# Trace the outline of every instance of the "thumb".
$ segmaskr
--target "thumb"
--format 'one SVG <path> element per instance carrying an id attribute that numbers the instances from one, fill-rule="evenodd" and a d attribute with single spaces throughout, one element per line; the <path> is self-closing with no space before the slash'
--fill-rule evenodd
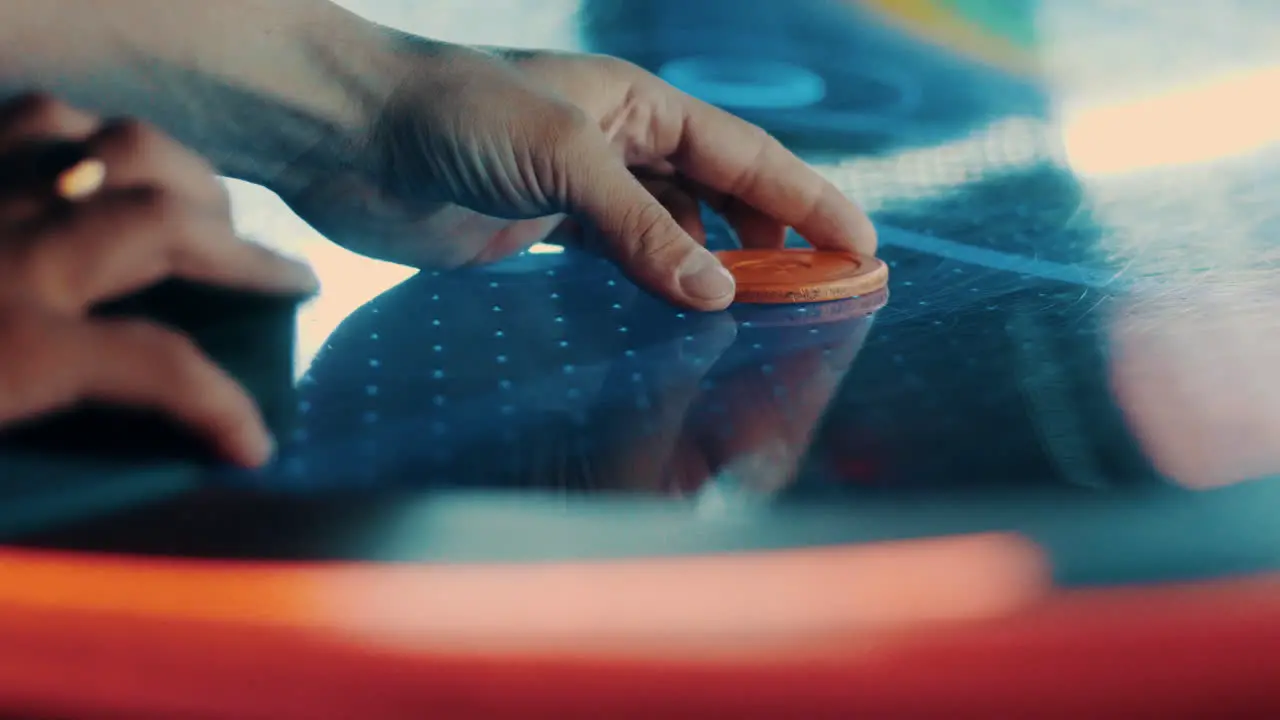
<path id="1" fill-rule="evenodd" d="M 733 278 L 714 255 L 683 230 L 667 210 L 634 176 L 604 139 L 591 143 L 571 156 L 566 172 L 569 209 L 590 221 L 603 238 L 606 248 L 625 273 L 643 287 L 677 304 L 701 310 L 723 310 L 732 300 L 736 289 Z"/>

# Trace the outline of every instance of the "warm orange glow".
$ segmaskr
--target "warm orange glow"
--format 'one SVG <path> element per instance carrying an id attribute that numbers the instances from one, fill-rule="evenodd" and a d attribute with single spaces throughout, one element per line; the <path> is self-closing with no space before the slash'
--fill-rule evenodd
<path id="1" fill-rule="evenodd" d="M 1193 164 L 1246 155 L 1280 142 L 1280 67 L 1268 67 L 1197 83 L 1189 83 L 1161 94 L 1068 112 L 1063 137 L 1072 168 L 1082 175 L 1106 175 Z"/>
<path id="2" fill-rule="evenodd" d="M 155 622 L 199 621 L 288 628 L 362 646 L 412 652 L 579 652 L 656 655 L 677 659 L 702 654 L 774 652 L 781 649 L 845 642 L 866 632 L 942 622 L 996 617 L 1012 613 L 1043 597 L 1050 587 L 1046 568 L 1037 548 L 1013 536 L 987 535 L 757 554 L 590 563 L 498 565 L 285 565 L 178 562 L 129 558 L 85 558 L 0 550 L 0 612 L 24 608 L 80 614 L 147 618 Z"/>
<path id="3" fill-rule="evenodd" d="M 607 658 L 587 653 L 462 654 L 398 651 L 338 643 L 320 629 L 268 627 L 250 622 L 200 622 L 183 604 L 195 605 L 196 616 L 245 594 L 267 576 L 286 577 L 280 568 L 236 572 L 236 565 L 201 565 L 172 587 L 154 580 L 177 566 L 145 562 L 6 552 L 0 569 L 5 581 L 51 579 L 59 591 L 26 593 L 22 602 L 0 604 L 0 713 L 21 717 L 87 717 L 454 718 L 607 717 L 614 719 L 665 717 L 873 717 L 916 716 L 975 717 L 1258 717 L 1280 712 L 1274 658 L 1280 646 L 1280 580 L 1273 577 L 1206 585 L 1074 592 L 1040 601 L 1010 617 L 949 624 L 881 638 L 871 653 L 857 642 L 832 643 L 806 653 L 779 653 L 740 663 L 739 657 L 676 661 L 671 658 Z M 129 612 L 120 601 L 180 585 L 181 592 Z M 149 583 L 127 591 L 118 587 L 105 602 L 65 595 L 140 580 Z M 662 598 L 664 605 L 680 603 L 682 587 L 674 584 Z M 220 579 L 239 585 L 230 595 L 218 595 Z M 198 590 L 214 593 L 209 600 L 187 594 Z M 752 606 L 759 602 L 744 596 L 735 599 Z M 147 616 L 156 607 L 168 614 Z"/>
<path id="4" fill-rule="evenodd" d="M 1033 56 L 1010 41 L 973 23 L 966 21 L 934 0 L 859 0 L 859 4 L 876 12 L 882 20 L 907 32 L 919 35 L 928 41 L 965 54 L 1010 72 L 1026 73 L 1034 68 Z"/>

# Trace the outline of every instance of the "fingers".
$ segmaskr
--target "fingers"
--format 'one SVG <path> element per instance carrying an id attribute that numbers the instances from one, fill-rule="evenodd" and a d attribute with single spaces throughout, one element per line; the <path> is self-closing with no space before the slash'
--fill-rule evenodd
<path id="1" fill-rule="evenodd" d="M 742 247 L 756 249 L 775 249 L 784 247 L 786 239 L 786 226 L 758 210 L 735 199 L 730 199 L 722 213 L 723 216 L 736 233 Z"/>
<path id="2" fill-rule="evenodd" d="M 149 186 L 103 191 L 40 230 L 34 241 L 6 251 L 23 255 L 17 262 L 5 263 L 17 271 L 9 284 L 26 284 L 28 292 L 61 311 L 78 312 L 94 304 L 140 290 L 169 276 L 220 286 L 274 294 L 310 293 L 316 289 L 316 277 L 306 265 L 290 260 L 256 244 L 237 238 L 219 215 L 189 210 L 184 199 Z"/>
<path id="3" fill-rule="evenodd" d="M 145 185 L 164 187 L 169 193 L 185 197 L 193 204 L 208 206 L 209 210 L 221 213 L 229 212 L 229 203 L 223 186 L 217 179 L 214 168 L 203 159 L 152 127 L 137 120 L 127 119 L 110 121 L 94 132 L 85 142 L 87 153 L 101 159 L 109 169 L 105 184 L 106 188 L 124 188 Z"/>
<path id="4" fill-rule="evenodd" d="M 483 245 L 470 264 L 485 264 L 504 259 L 544 240 L 565 222 L 565 218 L 559 214 L 546 217 L 515 221 L 479 216 L 470 225 L 483 223 L 496 229 L 491 233 L 485 232 L 488 236 Z"/>
<path id="5" fill-rule="evenodd" d="M 734 230 L 743 248 L 770 249 L 780 248 L 785 245 L 786 233 L 786 226 L 735 197 L 716 190 L 692 180 L 682 179 L 680 184 L 689 189 L 691 195 L 701 200 L 725 219 Z"/>
<path id="6" fill-rule="evenodd" d="M 148 408 L 168 415 L 207 440 L 226 460 L 251 467 L 262 465 L 270 459 L 274 445 L 255 406 L 238 384 L 209 361 L 188 338 L 158 326 L 137 321 L 88 323 L 60 316 L 29 312 L 7 312 L 0 320 L 0 425 L 75 406 L 89 400 Z"/>
<path id="7" fill-rule="evenodd" d="M 107 180 L 107 187 L 125 187 L 141 184 L 163 184 L 175 191 L 190 195 L 193 200 L 226 205 L 225 195 L 212 167 L 202 158 L 147 124 L 133 119 L 117 120 L 101 123 L 91 115 L 43 94 L 29 94 L 0 106 L 0 153 L 14 152 L 21 146 L 50 141 L 83 142 L 85 146 L 79 151 L 102 159 L 110 170 Z"/>
<path id="8" fill-rule="evenodd" d="M 226 194 L 208 163 L 153 129 L 131 120 L 101 124 L 92 116 L 42 96 L 29 96 L 0 107 L 0 174 L 0 306 L 0 424 L 95 400 L 154 409 L 171 416 L 207 439 L 229 460 L 254 467 L 269 461 L 274 446 L 254 404 L 244 391 L 183 335 L 144 321 L 101 322 L 83 317 L 88 307 L 147 287 L 170 277 L 258 292 L 289 294 L 314 292 L 317 280 L 307 267 L 234 236 Z M 106 174 L 88 178 L 87 193 L 73 198 L 58 192 L 66 170 L 92 158 Z"/>
<path id="9" fill-rule="evenodd" d="M 88 364 L 79 384 L 79 398 L 153 409 L 173 418 L 208 440 L 219 453 L 229 461 L 255 468 L 269 461 L 274 452 L 274 443 L 253 401 L 237 383 L 210 360 L 186 337 L 153 324 L 135 321 L 116 321 L 85 324 L 81 332 L 82 353 L 95 355 L 96 361 Z"/>
<path id="10" fill-rule="evenodd" d="M 0 154 L 0 222 L 13 227 L 32 222 L 44 215 L 62 198 L 70 199 L 78 192 L 101 182 L 90 175 L 94 169 L 103 170 L 101 163 L 89 163 L 80 143 L 68 141 L 52 141 L 28 144 L 12 151 Z"/>
<path id="11" fill-rule="evenodd" d="M 0 153 L 10 152 L 21 144 L 50 140 L 79 141 L 90 135 L 98 126 L 97 120 L 91 115 L 71 107 L 44 94 L 28 94 L 0 106 Z"/>
<path id="12" fill-rule="evenodd" d="M 680 172 L 717 191 L 733 196 L 783 225 L 792 227 L 816 247 L 874 254 L 876 247 L 876 233 L 869 219 L 853 201 L 764 131 L 730 114 L 692 97 L 684 96 L 684 135 L 672 162 Z"/>
<path id="13" fill-rule="evenodd" d="M 583 215 L 593 223 L 618 263 L 640 285 L 675 303 L 703 310 L 723 309 L 731 302 L 735 289 L 734 280 L 715 257 L 681 227 L 671 214 L 631 173 L 601 135 L 585 133 L 580 142 L 569 144 L 562 165 L 570 170 L 561 174 L 569 180 L 565 189 L 570 209 Z"/>
<path id="14" fill-rule="evenodd" d="M 22 144 L 7 152 L 0 153 L 0 196 L 6 200 L 13 196 L 29 196 L 22 199 L 40 199 L 46 202 L 56 193 L 59 178 L 63 173 L 88 159 L 87 154 L 81 143 L 65 140 L 52 140 Z"/>
<path id="15" fill-rule="evenodd" d="M 20 223 L 38 215 L 47 206 L 59 174 L 85 157 L 84 150 L 79 143 L 96 129 L 97 122 L 93 117 L 44 95 L 34 94 L 24 96 L 0 106 L 0 221 Z"/>
<path id="16" fill-rule="evenodd" d="M 185 196 L 195 205 L 207 205 L 210 211 L 229 213 L 229 199 L 213 167 L 202 158 L 147 124 L 131 118 L 101 123 L 91 115 L 42 94 L 31 94 L 0 106 L 0 154 L 6 156 L 0 174 L 0 204 L 16 208 L 9 216 L 32 201 L 27 195 L 46 192 L 55 176 L 81 159 L 92 157 L 101 161 L 106 169 L 104 188 L 122 188 L 144 185 L 164 186 L 171 193 Z"/>
<path id="17" fill-rule="evenodd" d="M 662 180 L 641 180 L 642 184 L 650 194 L 664 206 L 680 228 L 702 245 L 706 245 L 706 232 L 702 217 L 701 206 L 698 199 L 675 183 Z"/>

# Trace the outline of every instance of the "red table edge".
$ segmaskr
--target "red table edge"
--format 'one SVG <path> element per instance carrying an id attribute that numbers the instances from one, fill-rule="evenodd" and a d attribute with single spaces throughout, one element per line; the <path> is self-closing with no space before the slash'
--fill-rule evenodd
<path id="1" fill-rule="evenodd" d="M 1280 577 L 1268 576 L 1194 584 L 1057 592 L 1008 617 L 875 633 L 776 658 L 647 659 L 619 654 L 574 656 L 551 648 L 519 653 L 446 653 L 355 643 L 306 629 L 202 619 L 161 618 L 0 603 L 0 710 L 31 714 L 149 717 L 422 717 L 428 708 L 430 717 L 665 717 L 719 715 L 739 717 L 960 714 L 1115 715 L 1139 712 L 1179 717 L 1280 711 Z"/>

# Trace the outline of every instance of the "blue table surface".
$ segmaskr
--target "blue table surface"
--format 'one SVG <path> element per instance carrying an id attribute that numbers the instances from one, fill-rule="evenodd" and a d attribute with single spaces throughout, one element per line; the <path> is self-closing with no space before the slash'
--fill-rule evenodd
<path id="1" fill-rule="evenodd" d="M 853 1 L 503 0 L 436 2 L 353 0 L 345 4 L 382 22 L 449 40 L 620 54 L 776 133 L 874 214 L 891 274 L 888 301 L 687 314 L 646 296 L 604 260 L 565 248 L 555 233 L 523 255 L 467 272 L 420 272 L 356 256 L 325 241 L 259 188 L 230 183 L 241 228 L 312 261 L 326 288 L 299 311 L 287 430 L 277 463 L 257 474 L 176 462 L 119 464 L 15 454 L 0 458 L 0 540 L 21 545 L 209 556 L 481 561 L 694 553 L 996 530 L 1021 531 L 1046 548 L 1063 583 L 1105 583 L 1213 576 L 1280 567 L 1280 532 L 1270 516 L 1280 497 L 1280 392 L 1271 369 L 1277 366 L 1280 117 L 1268 98 L 1280 97 L 1279 6 L 1264 0 L 1194 3 L 1047 0 L 1016 3 L 1031 34 L 1019 39 L 1027 66 L 1000 66 L 911 32 Z M 732 232 L 709 214 L 710 244 L 732 248 Z"/>

